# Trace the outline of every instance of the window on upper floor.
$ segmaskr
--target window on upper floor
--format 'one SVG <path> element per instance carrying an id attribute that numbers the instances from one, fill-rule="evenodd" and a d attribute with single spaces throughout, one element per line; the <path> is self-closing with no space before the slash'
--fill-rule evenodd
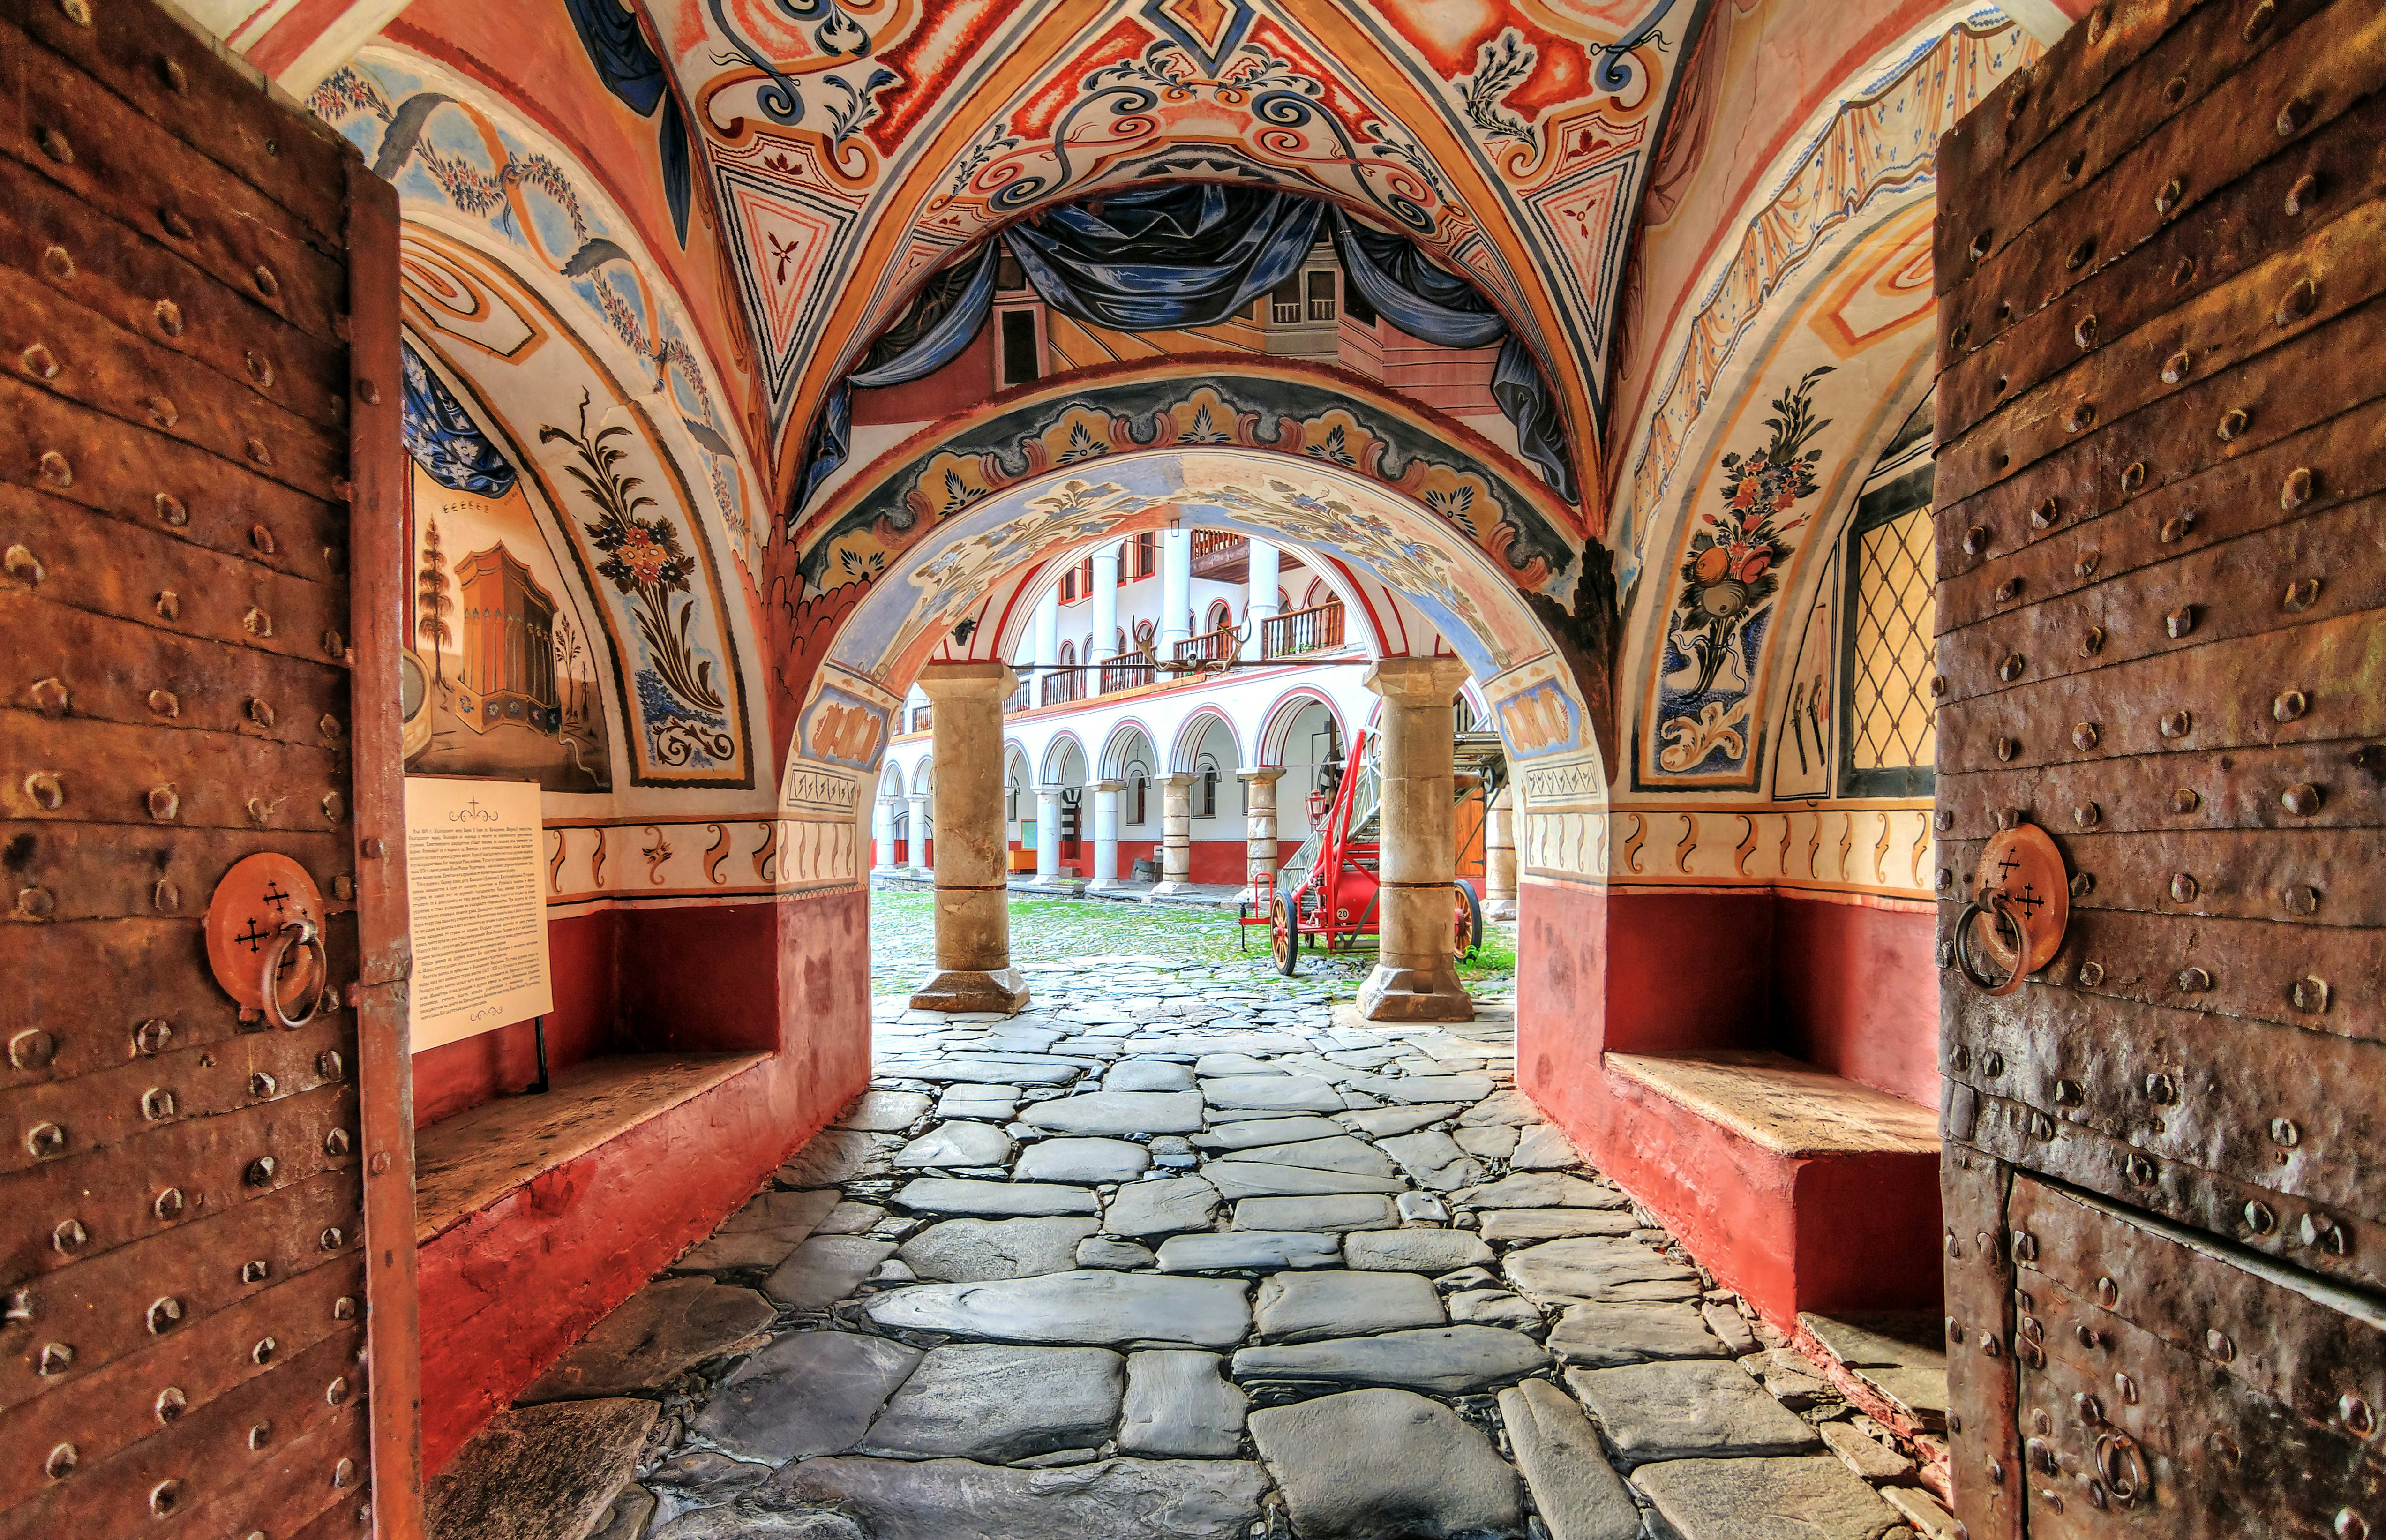
<path id="1" fill-rule="evenodd" d="M 1928 796 L 1935 786 L 1935 711 L 1928 688 L 1934 666 L 1935 562 L 1929 471 L 1925 470 L 1870 494 L 1860 504 L 1842 555 L 1846 576 L 1840 661 L 1840 795 L 1852 796 Z"/>
<path id="2" fill-rule="evenodd" d="M 1042 373 L 1036 314 L 1032 309 L 1014 308 L 999 312 L 1000 384 L 1005 387 L 1036 381 Z"/>
<path id="3" fill-rule="evenodd" d="M 1331 321 L 1337 318 L 1336 294 L 1337 275 L 1336 271 L 1325 269 L 1311 269 L 1304 275 L 1307 298 L 1307 319 L 1313 321 Z"/>
<path id="4" fill-rule="evenodd" d="M 1213 632 L 1232 628 L 1234 621 L 1232 607 L 1224 600 L 1214 600 L 1209 607 L 1205 632 Z"/>
<path id="5" fill-rule="evenodd" d="M 1300 280 L 1298 273 L 1275 287 L 1269 295 L 1270 319 L 1275 324 L 1290 324 L 1300 322 L 1302 313 Z"/>

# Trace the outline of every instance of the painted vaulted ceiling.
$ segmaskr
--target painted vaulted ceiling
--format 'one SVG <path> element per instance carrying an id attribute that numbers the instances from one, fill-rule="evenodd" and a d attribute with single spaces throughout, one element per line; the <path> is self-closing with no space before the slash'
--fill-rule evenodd
<path id="1" fill-rule="evenodd" d="M 1327 201 L 1468 279 L 1531 349 L 1561 405 L 1581 503 L 1548 499 L 1550 573 L 1597 572 L 1619 610 L 1614 690 L 1639 789 L 1753 791 L 1795 662 L 1773 645 L 1806 632 L 1853 497 L 1893 450 L 1928 382 L 1928 228 L 1938 135 L 2088 5 L 2080 0 L 184 0 L 196 19 L 345 134 L 403 194 L 410 344 L 522 472 L 561 582 L 610 646 L 623 770 L 636 786 L 761 788 L 813 658 L 805 628 L 845 614 L 874 570 L 850 534 L 856 576 L 822 575 L 808 532 L 833 499 L 795 507 L 796 470 L 822 403 L 934 274 L 1008 224 L 1128 186 L 1192 181 L 1269 186 Z M 1736 473 L 1787 401 L 1811 424 L 1812 474 L 1765 493 L 1780 517 L 1757 582 L 1737 535 L 1725 550 L 1752 601 L 1715 636 L 1703 566 Z M 655 511 L 602 537 L 688 553 L 684 588 L 625 588 L 567 463 L 572 444 L 613 427 Z M 783 595 L 767 572 L 800 566 Z"/>

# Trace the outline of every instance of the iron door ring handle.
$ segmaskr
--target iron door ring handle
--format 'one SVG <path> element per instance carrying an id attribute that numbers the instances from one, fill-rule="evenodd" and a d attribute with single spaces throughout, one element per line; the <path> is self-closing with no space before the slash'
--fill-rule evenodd
<path id="1" fill-rule="evenodd" d="M 1954 936 L 1955 963 L 1965 980 L 1989 997 L 2001 997 L 2016 992 L 2025 979 L 2032 944 L 2026 918 L 2002 891 L 1986 894 L 1987 908 L 1977 898 L 1967 904 L 1959 919 Z M 1969 942 L 1975 918 L 1990 918 L 2002 932 L 2009 924 L 2016 940 L 2015 963 L 2009 975 L 2000 981 L 1974 967 Z"/>
<path id="2" fill-rule="evenodd" d="M 328 958 L 317 927 L 309 920 L 295 919 L 283 922 L 274 945 L 265 954 L 259 987 L 262 1003 L 270 1023 L 283 1030 L 295 1030 L 310 1022 L 320 1009 L 322 995 L 328 990 L 330 980 Z M 309 994 L 309 1003 L 305 1014 L 293 1019 L 283 1013 L 278 988 L 278 978 L 294 939 L 300 947 L 312 947 L 319 973 L 318 984 Z"/>

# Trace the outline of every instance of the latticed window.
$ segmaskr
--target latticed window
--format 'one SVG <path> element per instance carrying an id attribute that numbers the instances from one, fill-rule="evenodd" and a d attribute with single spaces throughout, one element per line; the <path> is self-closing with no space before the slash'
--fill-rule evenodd
<path id="1" fill-rule="evenodd" d="M 1932 509 L 1928 505 L 1928 471 L 1881 490 L 1904 496 L 1866 497 L 1849 535 L 1842 677 L 1842 795 L 1869 796 L 1929 795 L 1935 783 L 1935 720 L 1928 686 L 1934 667 L 1935 587 Z"/>

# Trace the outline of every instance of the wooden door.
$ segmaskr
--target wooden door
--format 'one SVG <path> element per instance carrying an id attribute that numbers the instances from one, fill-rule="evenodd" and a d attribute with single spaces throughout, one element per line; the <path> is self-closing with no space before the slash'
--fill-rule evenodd
<path id="1" fill-rule="evenodd" d="M 0 726 L 0 845 L 5 852 L 0 1146 L 0 1536 L 322 1537 L 417 1534 L 409 1121 L 405 1105 L 404 920 L 396 709 L 398 457 L 395 196 L 345 145 L 144 0 L 4 0 L 0 11 L 0 651 L 8 673 Z M 322 894 L 324 960 L 299 976 L 289 1031 L 244 1015 L 211 973 L 202 923 L 223 873 L 257 851 L 294 858 Z"/>
<path id="2" fill-rule="evenodd" d="M 2377 1427 L 2386 1401 L 2386 7 L 2361 0 L 2113 0 L 1956 128 L 1940 148 L 1939 755 L 1947 1304 L 1956 1510 L 1971 1536 L 2117 1535 L 2386 1535 L 2386 1471 Z M 1996 996 L 1963 978 L 1951 944 L 1967 913 L 1984 952 L 1990 925 L 1970 908 L 1991 834 L 2027 823 L 2046 830 L 2063 858 L 2071 917 L 2059 951 L 2015 992 Z"/>

